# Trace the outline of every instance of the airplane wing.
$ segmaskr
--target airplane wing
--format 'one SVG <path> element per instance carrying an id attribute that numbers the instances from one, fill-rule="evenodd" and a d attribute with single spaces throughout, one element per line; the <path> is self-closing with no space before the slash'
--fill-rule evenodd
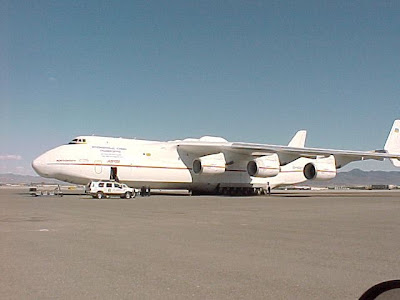
<path id="1" fill-rule="evenodd" d="M 193 141 L 187 142 L 183 141 L 178 144 L 178 148 L 197 155 L 202 156 L 223 152 L 228 153 L 230 152 L 250 156 L 257 157 L 276 153 L 279 157 L 282 165 L 286 164 L 299 158 L 304 157 L 308 158 L 327 157 L 333 155 L 337 161 L 337 166 L 340 167 L 348 163 L 353 161 L 370 159 L 379 160 L 383 160 L 387 158 L 400 160 L 400 155 L 387 153 L 385 150 L 365 151 L 340 150 L 317 148 L 297 147 L 273 145 L 264 144 L 242 143 L 236 142 L 232 143 L 226 142 L 209 142 Z"/>
<path id="2" fill-rule="evenodd" d="M 328 157 L 332 155 L 335 157 L 336 167 L 339 168 L 353 161 L 370 159 L 379 160 L 390 159 L 394 165 L 400 167 L 400 120 L 395 120 L 386 142 L 384 150 L 362 151 L 344 150 L 340 150 L 317 148 L 309 148 L 304 146 L 306 135 L 306 130 L 298 131 L 287 147 L 286 146 L 263 144 L 234 142 L 232 143 L 221 138 L 205 137 L 198 140 L 188 140 L 178 141 L 177 146 L 185 151 L 193 153 L 199 156 L 203 156 L 220 153 L 235 153 L 250 156 L 257 157 L 274 154 L 277 154 L 281 165 L 284 165 L 302 157 L 314 159 Z"/>
<path id="3" fill-rule="evenodd" d="M 243 151 L 249 153 L 250 151 L 252 155 L 259 155 L 261 154 L 266 155 L 272 153 L 276 153 L 284 164 L 288 163 L 300 157 L 313 158 L 334 156 L 337 162 L 337 166 L 340 167 L 348 163 L 353 161 L 370 159 L 379 160 L 383 160 L 387 158 L 400 160 L 400 155 L 387 153 L 385 150 L 361 151 L 345 150 L 340 150 L 317 148 L 302 148 L 286 146 L 266 145 L 260 144 L 238 143 L 232 143 L 232 148 L 239 152 Z"/>

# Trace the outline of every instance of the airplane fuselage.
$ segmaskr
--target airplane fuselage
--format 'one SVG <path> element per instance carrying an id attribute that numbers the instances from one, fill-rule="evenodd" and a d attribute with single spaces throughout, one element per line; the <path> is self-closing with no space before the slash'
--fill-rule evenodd
<path id="1" fill-rule="evenodd" d="M 77 138 L 69 144 L 52 149 L 35 159 L 32 165 L 38 174 L 44 177 L 48 177 L 76 184 L 86 184 L 93 180 L 117 179 L 133 187 L 139 188 L 145 186 L 155 189 L 186 189 L 196 192 L 212 193 L 220 188 L 266 188 L 267 184 L 272 188 L 284 184 L 291 184 L 305 181 L 306 179 L 303 174 L 303 167 L 310 160 L 302 158 L 281 167 L 279 175 L 273 177 L 263 178 L 253 177 L 248 174 L 247 164 L 253 158 L 242 154 L 230 153 L 224 153 L 227 162 L 225 171 L 220 174 L 196 174 L 193 170 L 193 161 L 198 158 L 197 154 L 181 150 L 178 141 L 163 142 L 117 138 L 87 136 Z"/>
<path id="2" fill-rule="evenodd" d="M 223 138 L 206 136 L 199 139 L 189 139 L 163 142 L 131 139 L 91 136 L 83 136 L 73 139 L 70 143 L 48 151 L 34 160 L 31 165 L 39 175 L 77 184 L 86 184 L 93 180 L 104 180 L 113 179 L 125 183 L 134 188 L 167 189 L 186 189 L 196 193 L 251 194 L 282 185 L 290 185 L 310 180 L 328 180 L 335 177 L 338 169 L 353 161 L 370 159 L 379 160 L 390 159 L 395 166 L 400 166 L 400 120 L 395 120 L 393 124 L 383 150 L 369 151 L 340 150 L 305 147 L 306 131 L 302 130 L 298 131 L 287 146 L 264 144 L 229 142 Z"/>

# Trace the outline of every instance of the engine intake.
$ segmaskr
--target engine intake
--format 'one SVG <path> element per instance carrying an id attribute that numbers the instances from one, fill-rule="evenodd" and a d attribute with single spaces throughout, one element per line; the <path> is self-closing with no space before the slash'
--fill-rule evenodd
<path id="1" fill-rule="evenodd" d="M 271 154 L 271 155 L 260 157 L 251 161 L 247 164 L 247 171 L 250 176 L 257 177 L 272 177 L 278 175 L 280 171 L 280 165 L 279 158 L 277 154 Z"/>
<path id="2" fill-rule="evenodd" d="M 201 157 L 200 158 L 193 161 L 193 172 L 196 174 L 220 174 L 225 172 L 226 166 L 226 161 L 223 153 L 217 153 L 219 154 L 214 154 Z"/>
<path id="3" fill-rule="evenodd" d="M 337 173 L 335 159 L 333 155 L 330 156 L 326 158 L 318 158 L 314 161 L 306 164 L 304 167 L 303 172 L 304 176 L 309 180 L 327 180 L 332 179 L 337 176 L 336 175 Z"/>

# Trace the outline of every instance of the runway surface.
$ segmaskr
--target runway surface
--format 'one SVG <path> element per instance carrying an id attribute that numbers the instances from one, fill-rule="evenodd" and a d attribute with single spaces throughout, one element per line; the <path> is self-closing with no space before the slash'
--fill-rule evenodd
<path id="1" fill-rule="evenodd" d="M 268 197 L 155 196 L 126 200 L 117 198 L 98 201 L 87 196 L 37 197 L 28 196 L 27 189 L 0 189 L 0 290 L 3 299 L 279 299 L 356 299 L 371 286 L 383 281 L 400 278 L 400 192 L 381 191 L 355 192 L 299 192 L 274 194 Z"/>

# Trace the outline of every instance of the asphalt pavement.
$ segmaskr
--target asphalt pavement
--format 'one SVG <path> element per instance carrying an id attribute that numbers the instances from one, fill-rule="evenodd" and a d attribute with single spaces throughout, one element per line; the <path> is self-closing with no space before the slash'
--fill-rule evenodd
<path id="1" fill-rule="evenodd" d="M 191 196 L 152 196 L 126 200 L 117 198 L 97 200 L 87 196 L 52 196 L 30 197 L 26 189 L 10 189 L 0 188 L 0 290 L 2 299 L 309 299 L 356 299 L 371 286 L 385 280 L 400 279 L 400 191 L 335 192 L 288 192 L 256 197 Z"/>

